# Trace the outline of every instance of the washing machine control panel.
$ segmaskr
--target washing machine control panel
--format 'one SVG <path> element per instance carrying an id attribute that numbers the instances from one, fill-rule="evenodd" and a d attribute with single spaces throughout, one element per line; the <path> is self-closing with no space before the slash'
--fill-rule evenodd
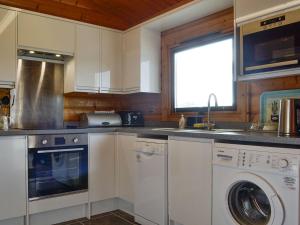
<path id="1" fill-rule="evenodd" d="M 279 173 L 297 176 L 298 175 L 299 165 L 299 160 L 297 156 L 293 156 L 284 154 L 271 153 L 267 152 L 260 152 L 254 151 L 240 150 L 238 158 L 238 166 L 241 168 L 245 168 L 253 170 L 257 170 L 269 172 Z"/>

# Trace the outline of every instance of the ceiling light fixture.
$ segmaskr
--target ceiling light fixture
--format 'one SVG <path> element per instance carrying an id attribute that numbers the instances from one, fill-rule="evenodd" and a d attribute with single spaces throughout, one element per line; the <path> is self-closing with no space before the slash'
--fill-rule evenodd
<path id="1" fill-rule="evenodd" d="M 60 54 L 56 54 L 56 57 L 61 57 L 61 55 Z"/>
<path id="2" fill-rule="evenodd" d="M 31 51 L 33 50 L 29 51 L 30 54 L 34 54 L 35 52 L 36 51 Z"/>

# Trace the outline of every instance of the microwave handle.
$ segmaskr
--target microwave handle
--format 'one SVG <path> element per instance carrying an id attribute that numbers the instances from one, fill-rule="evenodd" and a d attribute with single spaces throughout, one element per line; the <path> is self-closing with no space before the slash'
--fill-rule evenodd
<path id="1" fill-rule="evenodd" d="M 288 61 L 280 62 L 267 64 L 255 66 L 245 67 L 246 72 L 247 71 L 251 71 L 260 69 L 264 69 L 276 67 L 292 65 L 298 64 L 299 61 L 297 60 L 290 60 Z"/>
<path id="2" fill-rule="evenodd" d="M 39 154 L 43 154 L 54 153 L 69 152 L 80 151 L 84 151 L 84 148 L 72 148 L 68 149 L 64 149 L 48 150 L 40 150 L 36 152 Z"/>

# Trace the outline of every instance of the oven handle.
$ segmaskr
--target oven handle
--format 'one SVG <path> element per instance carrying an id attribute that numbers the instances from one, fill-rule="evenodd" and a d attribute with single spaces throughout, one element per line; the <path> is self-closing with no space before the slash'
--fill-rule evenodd
<path id="1" fill-rule="evenodd" d="M 84 148 L 72 148 L 68 149 L 64 149 L 50 150 L 40 150 L 36 152 L 39 154 L 53 153 L 62 152 L 69 152 L 80 151 L 84 151 Z"/>

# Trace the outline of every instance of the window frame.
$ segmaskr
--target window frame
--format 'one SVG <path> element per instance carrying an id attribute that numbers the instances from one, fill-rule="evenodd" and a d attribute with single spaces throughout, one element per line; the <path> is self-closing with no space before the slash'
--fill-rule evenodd
<path id="1" fill-rule="evenodd" d="M 175 70 L 174 72 L 175 64 L 175 54 L 182 51 L 205 45 L 232 38 L 234 44 L 234 33 L 225 34 L 221 34 L 217 33 L 215 34 L 210 34 L 204 37 L 203 36 L 184 42 L 180 43 L 180 45 L 170 49 L 170 55 L 171 77 L 171 110 L 173 113 L 180 112 L 206 112 L 208 109 L 208 107 L 199 107 L 179 108 L 175 108 Z M 233 81 L 232 79 L 233 87 L 233 106 L 225 106 L 211 107 L 211 111 L 230 111 L 232 112 L 237 111 L 237 80 L 236 82 L 234 59 L 232 64 L 233 72 Z M 233 50 L 233 60 L 234 58 L 234 47 Z"/>

